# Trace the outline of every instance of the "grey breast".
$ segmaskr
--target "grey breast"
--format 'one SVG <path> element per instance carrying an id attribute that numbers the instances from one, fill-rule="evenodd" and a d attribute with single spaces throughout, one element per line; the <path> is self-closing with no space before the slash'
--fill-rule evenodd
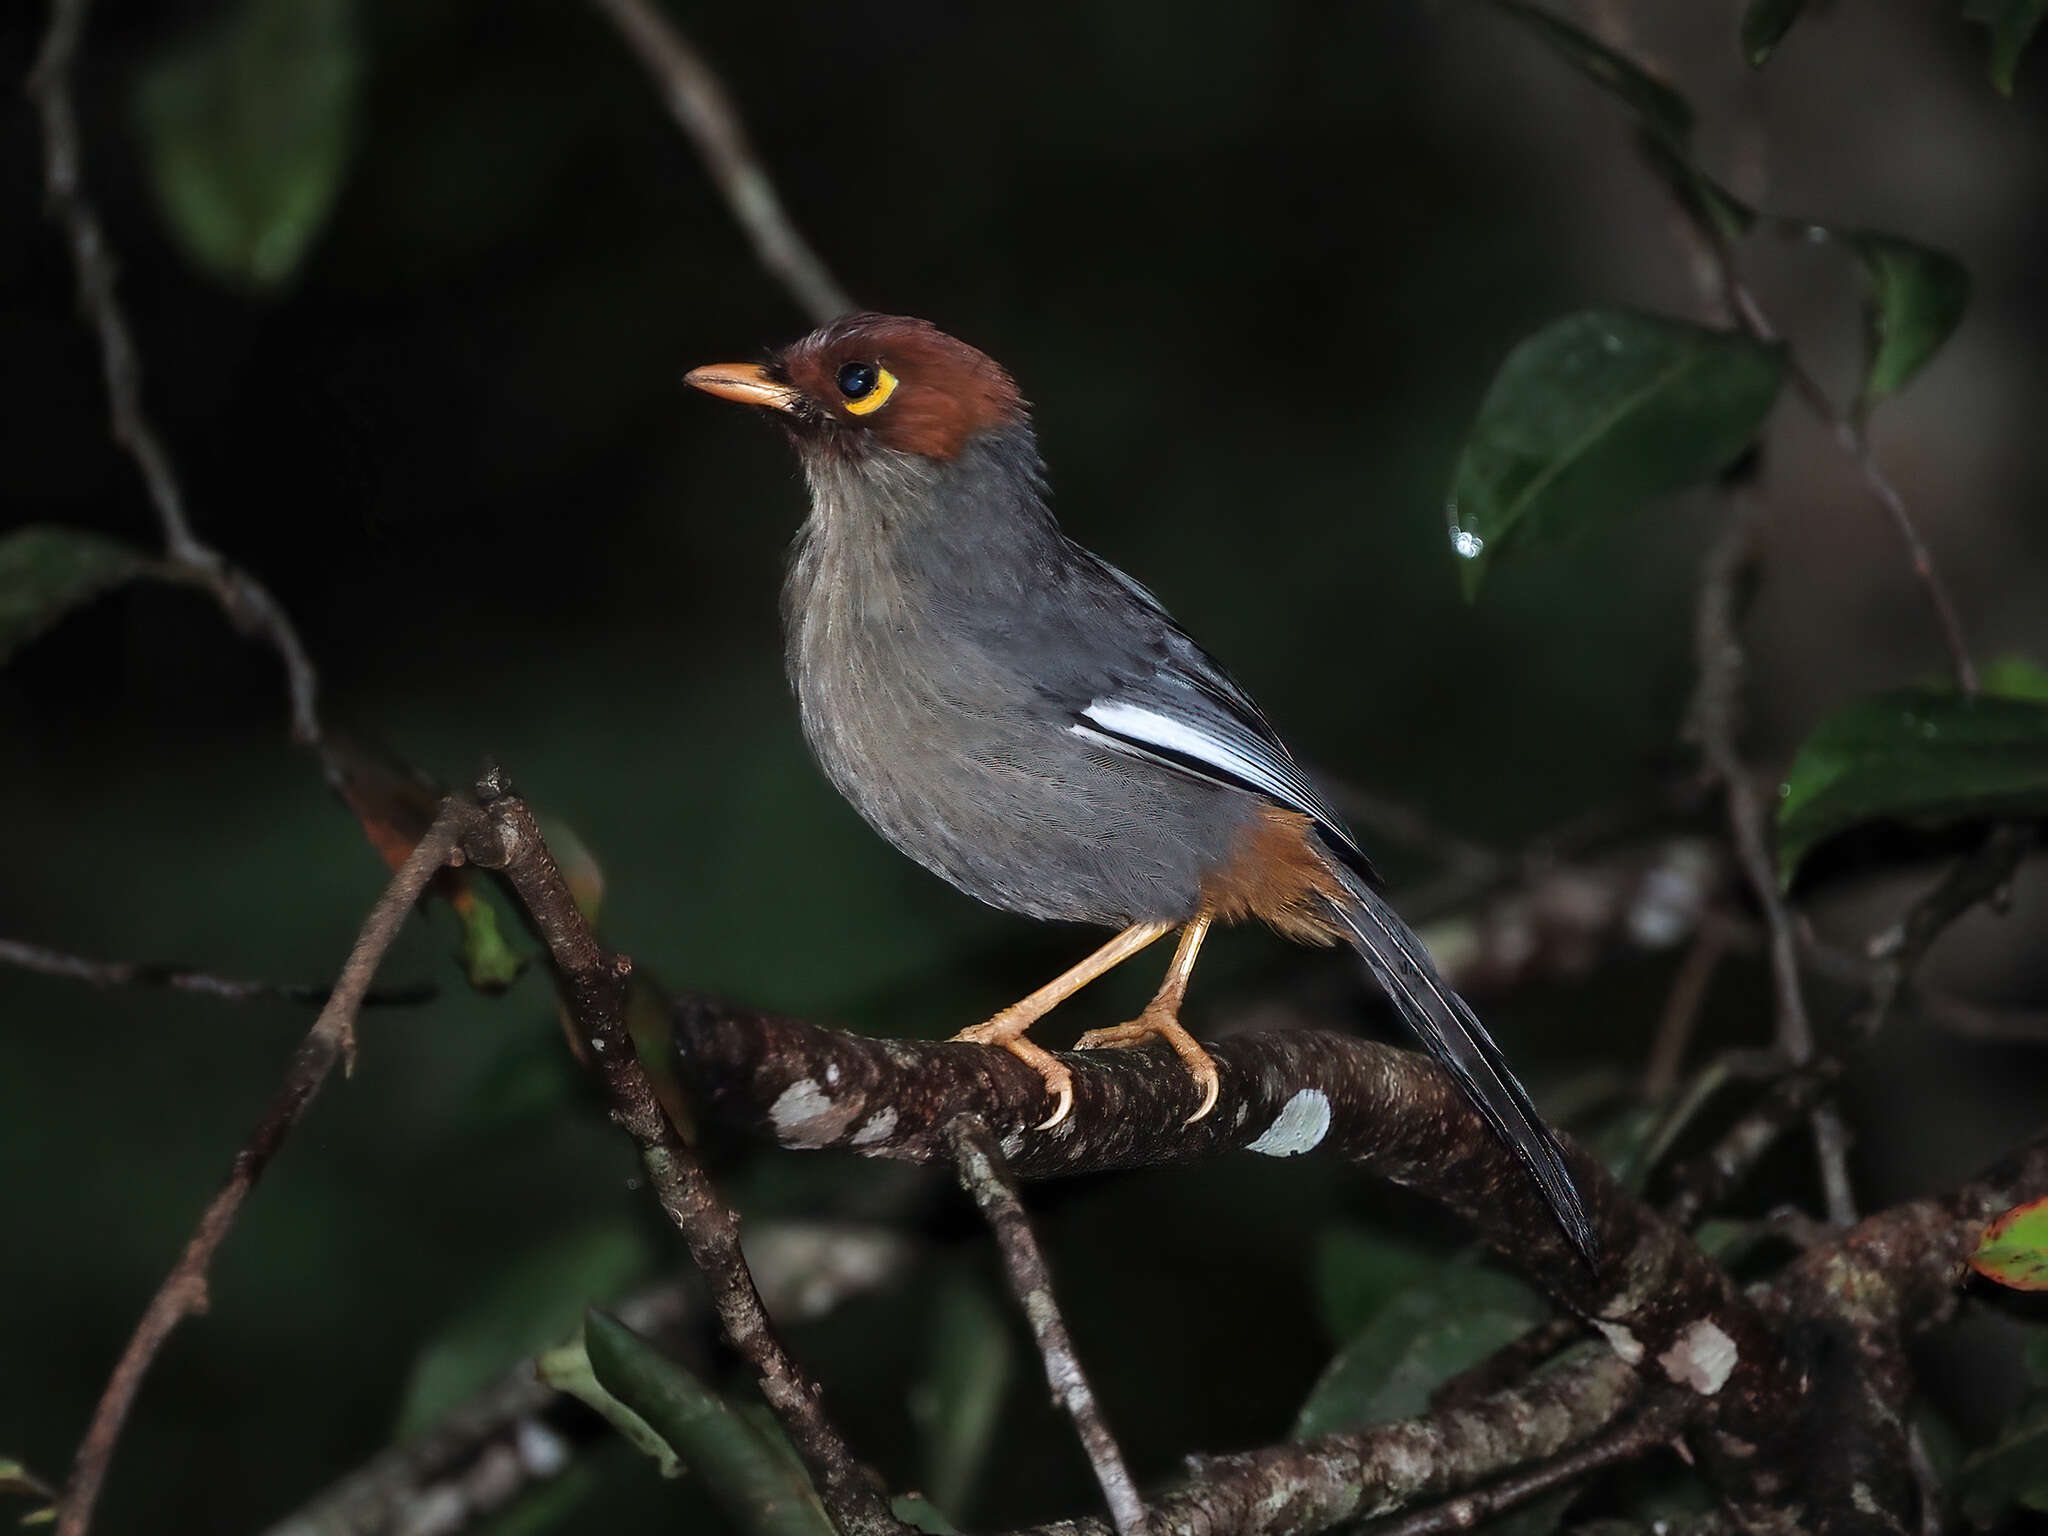
<path id="1" fill-rule="evenodd" d="M 1064 538 L 1047 509 L 1028 431 L 975 443 L 950 465 L 899 455 L 851 466 L 825 459 L 806 462 L 814 502 L 785 589 L 788 661 L 807 740 L 829 778 L 866 821 L 907 855 L 982 901 L 1037 917 L 1106 923 L 1185 920 L 1197 911 L 1203 874 L 1227 856 L 1257 803 L 1252 797 L 1106 748 L 1075 727 L 1084 708 L 1121 670 L 1142 670 L 1161 640 L 1146 609 L 1115 576 Z"/>

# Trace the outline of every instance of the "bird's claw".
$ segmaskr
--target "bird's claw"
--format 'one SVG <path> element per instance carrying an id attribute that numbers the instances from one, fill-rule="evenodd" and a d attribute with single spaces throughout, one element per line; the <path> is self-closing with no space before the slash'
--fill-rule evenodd
<path id="1" fill-rule="evenodd" d="M 1004 1049 L 1038 1072 L 1044 1082 L 1045 1090 L 1056 1102 L 1052 1114 L 1033 1129 L 1041 1131 L 1051 1130 L 1065 1120 L 1071 1111 L 1074 1098 L 1071 1071 L 1053 1055 L 1027 1038 L 1022 1028 L 999 1015 L 987 1022 L 964 1029 L 952 1037 L 953 1041 L 979 1044 Z"/>
<path id="2" fill-rule="evenodd" d="M 1148 1008 L 1136 1019 L 1124 1024 L 1087 1032 L 1076 1044 L 1077 1050 L 1120 1049 L 1139 1044 L 1156 1036 L 1165 1040 L 1179 1055 L 1202 1093 L 1198 1108 L 1182 1123 L 1192 1124 L 1204 1118 L 1216 1107 L 1220 1094 L 1220 1078 L 1212 1057 L 1179 1022 L 1175 1015 L 1165 1010 Z"/>

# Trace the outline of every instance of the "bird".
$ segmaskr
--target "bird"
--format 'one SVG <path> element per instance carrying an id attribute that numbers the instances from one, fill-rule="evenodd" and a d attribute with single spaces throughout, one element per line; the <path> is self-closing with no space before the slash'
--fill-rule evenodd
<path id="1" fill-rule="evenodd" d="M 1178 1020 L 1197 957 L 1212 926 L 1256 919 L 1298 943 L 1349 944 L 1430 1053 L 1525 1169 L 1573 1246 L 1597 1265 L 1596 1235 L 1556 1138 L 1473 1011 L 1442 978 L 1421 941 L 1390 906 L 1368 855 L 1250 696 L 1142 584 L 1068 537 L 1055 519 L 1027 403 L 1009 374 L 988 355 L 919 318 L 861 312 L 836 319 L 758 362 L 697 366 L 684 382 L 711 395 L 764 410 L 788 428 L 811 502 L 793 549 L 782 597 L 786 666 L 807 744 L 830 781 L 884 840 L 963 891 L 1009 913 L 1113 928 L 1116 937 L 1044 986 L 953 1038 L 1010 1051 L 1041 1073 L 1054 1108 L 1040 1130 L 1059 1124 L 1073 1104 L 1071 1071 L 1027 1033 L 1055 1005 L 1170 933 L 1180 936 L 1162 984 L 1134 1021 L 1082 1035 L 1077 1050 L 1129 1047 L 1158 1037 L 1177 1053 L 1201 1090 L 1193 1121 L 1213 1109 L 1221 1086 L 1214 1060 Z"/>

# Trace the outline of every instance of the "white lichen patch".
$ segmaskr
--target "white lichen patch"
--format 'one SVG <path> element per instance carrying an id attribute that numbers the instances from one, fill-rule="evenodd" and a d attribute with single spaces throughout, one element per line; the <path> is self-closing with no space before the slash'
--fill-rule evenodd
<path id="1" fill-rule="evenodd" d="M 1630 1329 L 1618 1323 L 1594 1319 L 1592 1324 L 1607 1340 L 1617 1356 L 1627 1365 L 1634 1366 L 1640 1362 L 1644 1353 L 1643 1346 Z"/>
<path id="2" fill-rule="evenodd" d="M 1739 1352 L 1733 1340 L 1711 1320 L 1702 1319 L 1688 1326 L 1671 1347 L 1658 1357 L 1658 1362 L 1672 1381 L 1706 1395 L 1713 1395 L 1725 1384 L 1739 1359 Z"/>
<path id="3" fill-rule="evenodd" d="M 857 1147 L 867 1147 L 885 1141 L 894 1130 L 898 1117 L 894 1106 L 885 1106 L 870 1116 L 851 1136 L 850 1145 Z"/>
<path id="4" fill-rule="evenodd" d="M 835 1106 L 829 1094 L 813 1079 L 804 1078 L 788 1086 L 770 1107 L 769 1116 L 778 1140 L 785 1146 L 814 1148 L 828 1146 L 839 1138 L 854 1110 Z"/>
<path id="5" fill-rule="evenodd" d="M 1326 1096 L 1320 1089 L 1306 1088 L 1296 1092 L 1283 1107 L 1270 1127 L 1248 1146 L 1249 1151 L 1273 1157 L 1288 1157 L 1308 1152 L 1321 1143 L 1331 1124 L 1331 1108 Z"/>

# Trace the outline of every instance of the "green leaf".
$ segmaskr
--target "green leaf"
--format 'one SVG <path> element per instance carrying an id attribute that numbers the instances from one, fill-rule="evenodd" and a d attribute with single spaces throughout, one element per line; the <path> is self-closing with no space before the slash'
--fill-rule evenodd
<path id="1" fill-rule="evenodd" d="M 630 1445 L 657 1462 L 661 1475 L 667 1479 L 682 1475 L 685 1466 L 663 1437 L 637 1413 L 600 1386 L 587 1354 L 584 1330 L 580 1328 L 571 1340 L 541 1353 L 534 1361 L 537 1378 L 554 1390 L 578 1399 L 605 1419 Z"/>
<path id="2" fill-rule="evenodd" d="M 2015 1506 L 2036 1511 L 2048 1511 L 2048 1394 L 2035 1393 L 1992 1444 L 1972 1454 L 1965 1461 L 1956 1484 L 1956 1494 L 1963 1513 L 1974 1526 L 1990 1527 Z"/>
<path id="3" fill-rule="evenodd" d="M 1963 16 L 1984 25 L 1991 34 L 1992 55 L 1990 63 L 1992 80 L 2002 94 L 2012 96 L 2018 59 L 2048 14 L 2048 0 L 1965 0 Z"/>
<path id="4" fill-rule="evenodd" d="M 34 524 L 0 537 L 0 665 L 6 664 L 14 652 L 52 626 L 72 610 L 146 571 L 150 562 L 135 548 L 81 529 Z"/>
<path id="5" fill-rule="evenodd" d="M 488 1284 L 461 1315 L 434 1337 L 415 1360 L 398 1420 L 396 1435 L 404 1439 L 432 1427 L 464 1400 L 518 1364 L 570 1335 L 588 1304 L 613 1300 L 648 1270 L 648 1254 L 636 1224 L 621 1222 L 591 1226 L 556 1236 Z"/>
<path id="6" fill-rule="evenodd" d="M 193 42 L 152 64 L 140 80 L 136 100 L 152 185 L 170 226 L 193 260 L 217 277 L 258 287 L 273 287 L 292 275 L 326 221 L 341 185 L 354 137 L 361 60 L 354 0 L 241 0 L 219 24 Z"/>
<path id="7" fill-rule="evenodd" d="M 1969 274 L 1959 261 L 1944 253 L 1877 231 L 1850 231 L 1840 236 L 1858 255 L 1867 281 L 1866 306 L 1867 357 L 1862 399 L 1865 406 L 1898 391 L 1945 343 L 1963 317 L 1972 290 Z"/>
<path id="8" fill-rule="evenodd" d="M 1781 880 L 1788 884 L 1803 858 L 1825 839 L 1867 822 L 1892 821 L 1931 827 L 1981 820 L 2048 814 L 2048 702 L 1980 695 L 1973 699 L 1948 689 L 1923 687 L 1888 692 L 1853 702 L 1826 720 L 1801 747 L 1779 795 L 1778 848 Z"/>
<path id="9" fill-rule="evenodd" d="M 1474 596 L 1490 564 L 1509 548 L 1553 544 L 1652 498 L 1705 480 L 1737 458 L 1750 445 L 1779 391 L 1785 365 L 1781 346 L 1627 310 L 1593 310 L 1558 319 L 1514 348 L 1489 387 L 1456 465 L 1446 511 L 1452 547 L 1461 560 L 1465 594 Z"/>
<path id="10" fill-rule="evenodd" d="M 1980 690 L 1987 694 L 2010 698 L 2048 701 L 2048 671 L 2027 658 L 2015 655 L 1996 657 L 1980 669 Z"/>
<path id="11" fill-rule="evenodd" d="M 2012 1209 L 1989 1224 L 1969 1263 L 1979 1274 L 2010 1288 L 2025 1291 L 2048 1291 L 2048 1197 Z"/>
<path id="12" fill-rule="evenodd" d="M 604 1389 L 644 1419 L 702 1480 L 705 1487 L 736 1525 L 753 1536 L 835 1536 L 834 1529 L 815 1493 L 785 1448 L 779 1447 L 679 1365 L 665 1357 L 617 1321 L 593 1309 L 585 1318 L 584 1342 L 597 1381 Z"/>
<path id="13" fill-rule="evenodd" d="M 1395 1296 L 1435 1275 L 1444 1263 L 1441 1252 L 1373 1229 L 1342 1225 L 1325 1230 L 1317 1238 L 1313 1262 L 1313 1282 L 1325 1328 L 1332 1340 L 1347 1341 L 1362 1328 Z"/>
<path id="14" fill-rule="evenodd" d="M 1546 1315 L 1542 1304 L 1528 1287 L 1503 1275 L 1455 1261 L 1390 1300 L 1333 1358 L 1298 1415 L 1292 1436 L 1297 1440 L 1419 1414 L 1426 1409 L 1430 1394 L 1440 1383 L 1518 1337 Z"/>
<path id="15" fill-rule="evenodd" d="M 1744 13 L 1741 24 L 1741 36 L 1744 55 L 1752 67 L 1761 67 L 1805 9 L 1806 0 L 1751 0 Z"/>
<path id="16" fill-rule="evenodd" d="M 911 1404 L 920 1435 L 923 1485 L 935 1505 L 958 1516 L 970 1513 L 972 1494 L 994 1443 L 1002 1403 L 1014 1373 L 1012 1339 L 1004 1311 L 976 1279 L 963 1272 L 943 1282 L 935 1302 L 928 1345 L 930 1361 L 924 1378 L 913 1390 Z"/>
<path id="17" fill-rule="evenodd" d="M 524 970 L 527 958 L 511 947 L 501 928 L 496 907 L 477 881 L 462 881 L 451 892 L 448 899 L 459 920 L 461 935 L 460 961 L 470 985 L 483 993 L 497 993 L 509 988 Z"/>

